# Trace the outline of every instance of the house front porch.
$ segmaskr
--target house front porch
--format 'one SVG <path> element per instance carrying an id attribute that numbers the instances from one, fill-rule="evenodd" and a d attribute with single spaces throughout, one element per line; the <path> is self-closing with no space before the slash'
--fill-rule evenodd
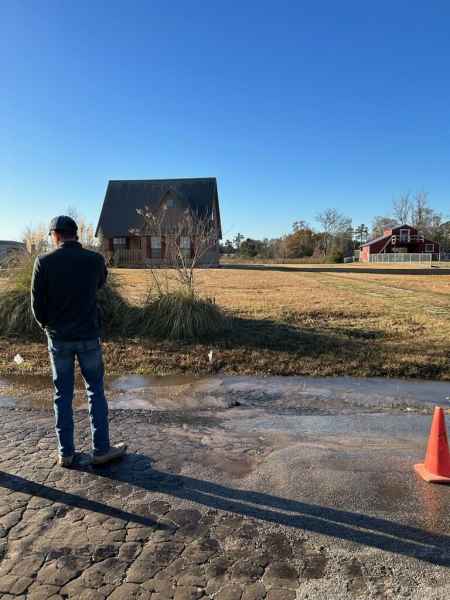
<path id="1" fill-rule="evenodd" d="M 174 266 L 180 259 L 180 253 L 188 265 L 195 259 L 196 251 L 193 240 L 187 237 L 178 239 L 176 244 L 167 236 L 132 236 L 105 240 L 104 249 L 107 263 L 111 266 L 134 268 L 163 267 Z M 198 266 L 219 266 L 219 251 L 218 242 L 215 243 L 195 261 Z"/>

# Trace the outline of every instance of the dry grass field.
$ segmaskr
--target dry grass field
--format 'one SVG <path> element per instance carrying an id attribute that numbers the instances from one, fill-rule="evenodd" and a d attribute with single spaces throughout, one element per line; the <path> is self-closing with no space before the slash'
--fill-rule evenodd
<path id="1" fill-rule="evenodd" d="M 324 265 L 297 268 L 272 265 L 257 270 L 250 265 L 245 268 L 224 267 L 196 272 L 200 293 L 211 297 L 228 312 L 236 317 L 232 332 L 212 344 L 184 344 L 135 340 L 107 341 L 104 346 L 107 366 L 111 372 L 128 372 L 149 373 L 221 371 L 227 373 L 251 374 L 352 375 L 450 379 L 450 275 L 431 275 L 407 274 L 396 268 L 375 269 L 369 273 L 360 267 L 341 268 Z M 24 369 L 35 372 L 48 372 L 44 346 L 0 339 L 0 374 L 16 372 L 17 368 L 11 360 L 18 350 L 26 360 Z M 113 272 L 122 293 L 131 303 L 140 303 L 144 300 L 151 278 L 149 271 L 120 269 Z M 209 364 L 207 354 L 211 348 L 214 352 L 213 364 Z"/>

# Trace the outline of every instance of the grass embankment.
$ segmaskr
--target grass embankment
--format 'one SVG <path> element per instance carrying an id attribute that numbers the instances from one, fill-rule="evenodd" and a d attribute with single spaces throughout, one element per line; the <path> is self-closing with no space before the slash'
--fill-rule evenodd
<path id="1" fill-rule="evenodd" d="M 216 303 L 236 318 L 231 331 L 212 342 L 196 343 L 160 341 L 149 339 L 118 339 L 105 341 L 105 359 L 108 370 L 116 373 L 221 372 L 233 374 L 313 375 L 317 376 L 338 375 L 405 377 L 417 378 L 450 379 L 450 276 L 397 275 L 394 268 L 391 273 L 333 272 L 298 272 L 278 270 L 274 268 L 263 271 L 226 268 L 198 271 L 198 279 L 201 295 L 215 298 Z M 19 371 L 11 359 L 19 351 L 25 359 L 23 369 L 37 373 L 48 373 L 45 345 L 0 338 L 0 375 Z M 142 270 L 116 270 L 116 275 L 120 291 L 133 306 L 143 303 L 148 286 L 149 272 Z M 211 348 L 214 352 L 212 365 L 207 358 Z"/>

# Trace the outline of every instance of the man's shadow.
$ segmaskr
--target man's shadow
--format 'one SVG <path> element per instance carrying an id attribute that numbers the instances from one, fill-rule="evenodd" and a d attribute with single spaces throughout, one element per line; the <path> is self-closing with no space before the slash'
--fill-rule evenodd
<path id="1" fill-rule="evenodd" d="M 162 493 L 179 499 L 188 500 L 212 509 L 226 511 L 268 523 L 272 523 L 312 532 L 411 557 L 438 565 L 450 567 L 450 536 L 428 532 L 422 529 L 390 521 L 386 519 L 284 498 L 266 493 L 233 488 L 221 484 L 153 469 L 151 461 L 147 456 L 140 454 L 129 454 L 121 461 L 97 468 L 82 461 L 75 468 L 91 473 L 95 476 L 119 483 L 124 483 L 148 492 Z M 0 472 L 0 486 L 78 507 L 146 525 L 165 527 L 151 518 L 137 514 L 130 508 L 123 510 L 26 480 L 18 476 Z"/>

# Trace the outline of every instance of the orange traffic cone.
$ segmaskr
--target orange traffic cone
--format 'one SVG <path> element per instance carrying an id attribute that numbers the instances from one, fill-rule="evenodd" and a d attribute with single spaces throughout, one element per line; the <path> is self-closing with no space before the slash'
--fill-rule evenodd
<path id="1" fill-rule="evenodd" d="M 425 462 L 414 466 L 417 473 L 427 482 L 444 483 L 450 483 L 450 453 L 448 443 L 445 421 L 444 412 L 442 408 L 436 407 L 434 413 L 429 438 L 426 454 Z"/>

